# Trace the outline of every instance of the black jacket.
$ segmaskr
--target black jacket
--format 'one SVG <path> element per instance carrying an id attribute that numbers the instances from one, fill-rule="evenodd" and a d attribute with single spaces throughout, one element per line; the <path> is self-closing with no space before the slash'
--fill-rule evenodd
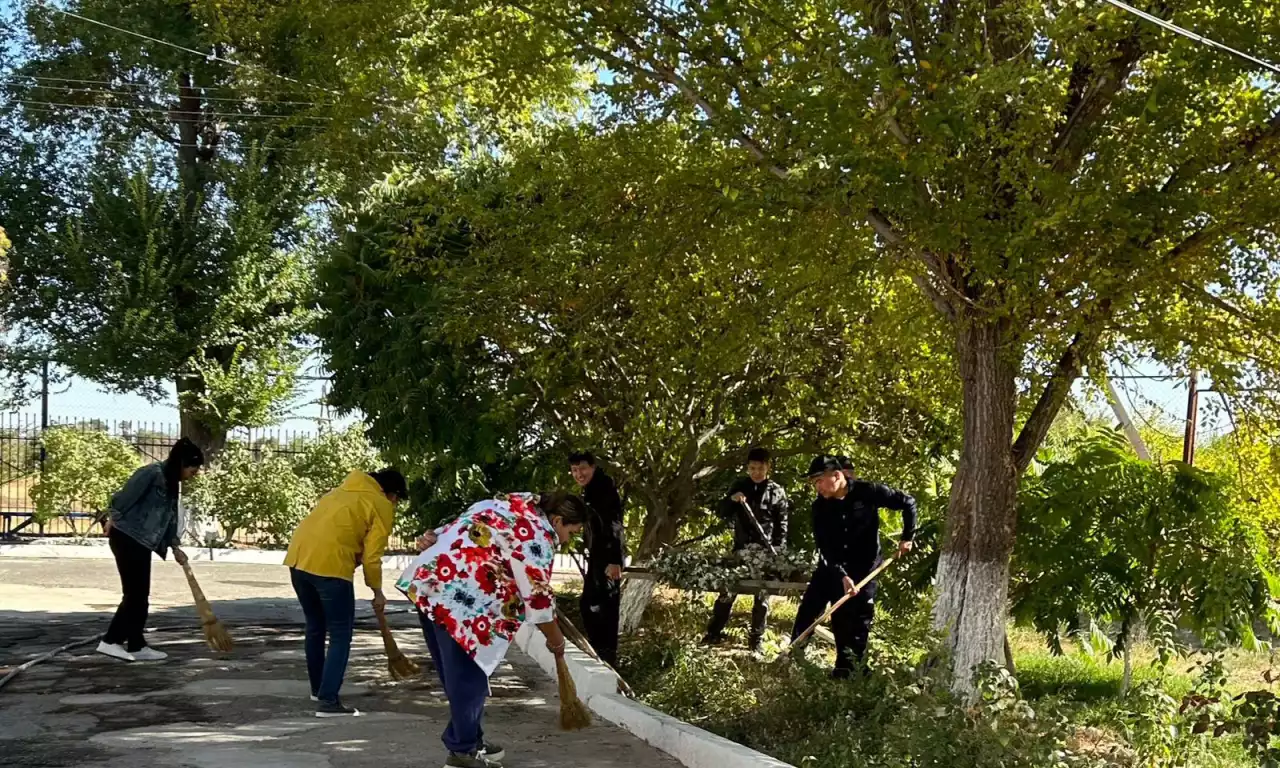
<path id="1" fill-rule="evenodd" d="M 916 502 L 909 494 L 877 483 L 855 480 L 850 482 L 848 492 L 843 499 L 828 499 L 818 495 L 813 504 L 813 527 L 815 542 L 819 552 L 819 571 L 842 578 L 848 576 L 857 581 L 865 577 L 878 565 L 880 558 L 880 509 L 887 508 L 901 511 L 903 516 L 902 541 L 911 541 L 914 535 L 916 520 Z"/>
<path id="2" fill-rule="evenodd" d="M 624 541 L 625 534 L 623 510 L 615 482 L 602 470 L 597 467 L 592 479 L 583 489 L 583 498 L 589 509 L 584 538 L 588 551 L 587 570 L 589 577 L 601 575 L 609 565 L 622 565 L 625 552 Z"/>
<path id="3" fill-rule="evenodd" d="M 719 504 L 718 513 L 722 518 L 734 522 L 734 551 L 740 550 L 751 544 L 763 544 L 755 528 L 746 516 L 746 511 L 741 503 L 733 501 L 732 497 L 738 493 L 744 494 L 753 514 L 769 541 L 776 550 L 782 548 L 786 542 L 789 512 L 789 502 L 784 489 L 770 478 L 758 484 L 744 476 L 735 481 Z"/>

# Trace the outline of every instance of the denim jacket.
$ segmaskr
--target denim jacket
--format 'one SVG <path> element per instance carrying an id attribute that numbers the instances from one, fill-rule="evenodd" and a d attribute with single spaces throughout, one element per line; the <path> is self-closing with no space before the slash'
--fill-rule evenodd
<path id="1" fill-rule="evenodd" d="M 164 476 L 163 464 L 157 463 L 138 469 L 111 499 L 110 512 L 113 527 L 156 553 L 162 558 L 166 557 L 169 546 L 176 543 L 178 530 L 177 498 L 170 498 Z"/>

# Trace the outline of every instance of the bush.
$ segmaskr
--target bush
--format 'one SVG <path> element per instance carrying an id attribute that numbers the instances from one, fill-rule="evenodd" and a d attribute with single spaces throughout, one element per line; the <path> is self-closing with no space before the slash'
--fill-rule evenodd
<path id="1" fill-rule="evenodd" d="M 310 510 L 317 497 L 317 491 L 311 480 L 298 474 L 293 463 L 287 456 L 264 449 L 258 456 L 241 442 L 230 442 L 219 456 L 217 462 L 206 470 L 191 486 L 188 496 L 189 505 L 201 515 L 215 520 L 222 526 L 224 535 L 229 540 L 241 532 L 258 535 L 263 544 L 270 546 L 286 546 L 294 529 Z"/>
<path id="2" fill-rule="evenodd" d="M 38 481 L 29 492 L 36 508 L 35 517 L 39 523 L 79 510 L 101 515 L 107 511 L 111 496 L 119 490 L 142 462 L 137 452 L 126 442 L 100 431 L 74 427 L 53 427 L 43 432 L 42 443 L 46 452 L 46 459 Z"/>
<path id="3" fill-rule="evenodd" d="M 937 646 L 929 624 L 929 603 L 920 599 L 892 612 L 881 612 L 871 641 L 872 672 L 865 680 L 831 681 L 827 675 L 832 652 L 812 644 L 807 651 L 820 665 L 804 659 L 780 667 L 739 652 L 703 649 L 696 644 L 708 615 L 707 601 L 682 596 L 654 601 L 642 630 L 622 642 L 621 672 L 646 703 L 717 734 L 803 768 L 1043 768 L 1100 766 L 1164 768 L 1201 768 L 1249 765 L 1239 739 L 1215 739 L 1195 723 L 1202 717 L 1159 681 L 1145 681 L 1129 697 L 1082 702 L 1050 695 L 1028 699 L 1011 673 L 992 663 L 979 671 L 980 700 L 971 707 L 953 697 L 946 677 L 934 674 L 933 651 Z M 1241 707 L 1253 720 L 1234 715 L 1230 729 L 1261 731 L 1262 696 L 1254 695 L 1252 708 Z M 775 619 L 770 638 L 788 629 Z M 1262 754 L 1267 746 L 1256 746 L 1253 753 Z"/>
<path id="4" fill-rule="evenodd" d="M 372 471 L 378 468 L 379 462 L 377 452 L 368 441 L 363 424 L 355 424 L 342 431 L 329 429 L 321 431 L 317 439 L 305 443 L 295 461 L 295 470 L 298 475 L 308 480 L 320 494 L 336 488 L 351 471 Z"/>

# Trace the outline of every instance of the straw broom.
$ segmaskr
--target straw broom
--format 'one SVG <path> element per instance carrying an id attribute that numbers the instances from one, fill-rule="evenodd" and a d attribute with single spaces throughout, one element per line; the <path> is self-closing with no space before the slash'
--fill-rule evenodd
<path id="1" fill-rule="evenodd" d="M 555 656 L 560 704 L 560 716 L 559 725 L 562 730 L 569 731 L 579 730 L 590 725 L 591 721 L 590 713 L 585 705 L 578 697 L 575 685 L 563 653 Z"/>
<path id="2" fill-rule="evenodd" d="M 636 699 L 634 692 L 621 676 L 613 667 L 603 660 L 593 648 L 587 638 L 576 627 L 571 621 L 562 615 L 558 615 L 557 620 L 564 635 L 581 650 L 596 661 L 605 666 L 617 676 L 618 692 L 630 699 Z"/>
<path id="3" fill-rule="evenodd" d="M 212 650 L 220 652 L 230 652 L 234 646 L 233 640 L 227 630 L 215 616 L 209 602 L 206 598 L 197 581 L 189 562 L 183 562 L 182 567 L 192 593 L 196 608 L 201 620 L 206 643 Z"/>
<path id="4" fill-rule="evenodd" d="M 774 663 L 778 665 L 784 665 L 790 658 L 790 654 L 803 647 L 808 639 L 818 627 L 830 618 L 837 610 L 854 597 L 869 583 L 890 566 L 896 558 L 891 556 L 884 561 L 866 577 L 855 585 L 856 591 L 846 594 L 834 603 L 785 650 Z"/>
<path id="5" fill-rule="evenodd" d="M 375 612 L 388 661 L 388 670 L 393 680 L 405 680 L 417 678 L 420 674 L 420 667 L 401 652 L 390 630 L 384 611 L 376 608 Z"/>

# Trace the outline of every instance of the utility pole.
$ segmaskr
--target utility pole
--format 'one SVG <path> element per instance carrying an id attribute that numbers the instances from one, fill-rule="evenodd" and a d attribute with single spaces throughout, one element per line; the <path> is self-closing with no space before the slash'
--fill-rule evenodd
<path id="1" fill-rule="evenodd" d="M 1183 462 L 1190 466 L 1194 465 L 1198 416 L 1198 372 L 1193 368 L 1190 372 L 1188 388 L 1187 412 L 1184 436 Z"/>
<path id="2" fill-rule="evenodd" d="M 1138 430 L 1121 402 L 1112 382 L 1108 377 L 1105 381 L 1105 389 L 1108 397 L 1108 401 L 1140 460 L 1151 461 L 1151 455 Z"/>

